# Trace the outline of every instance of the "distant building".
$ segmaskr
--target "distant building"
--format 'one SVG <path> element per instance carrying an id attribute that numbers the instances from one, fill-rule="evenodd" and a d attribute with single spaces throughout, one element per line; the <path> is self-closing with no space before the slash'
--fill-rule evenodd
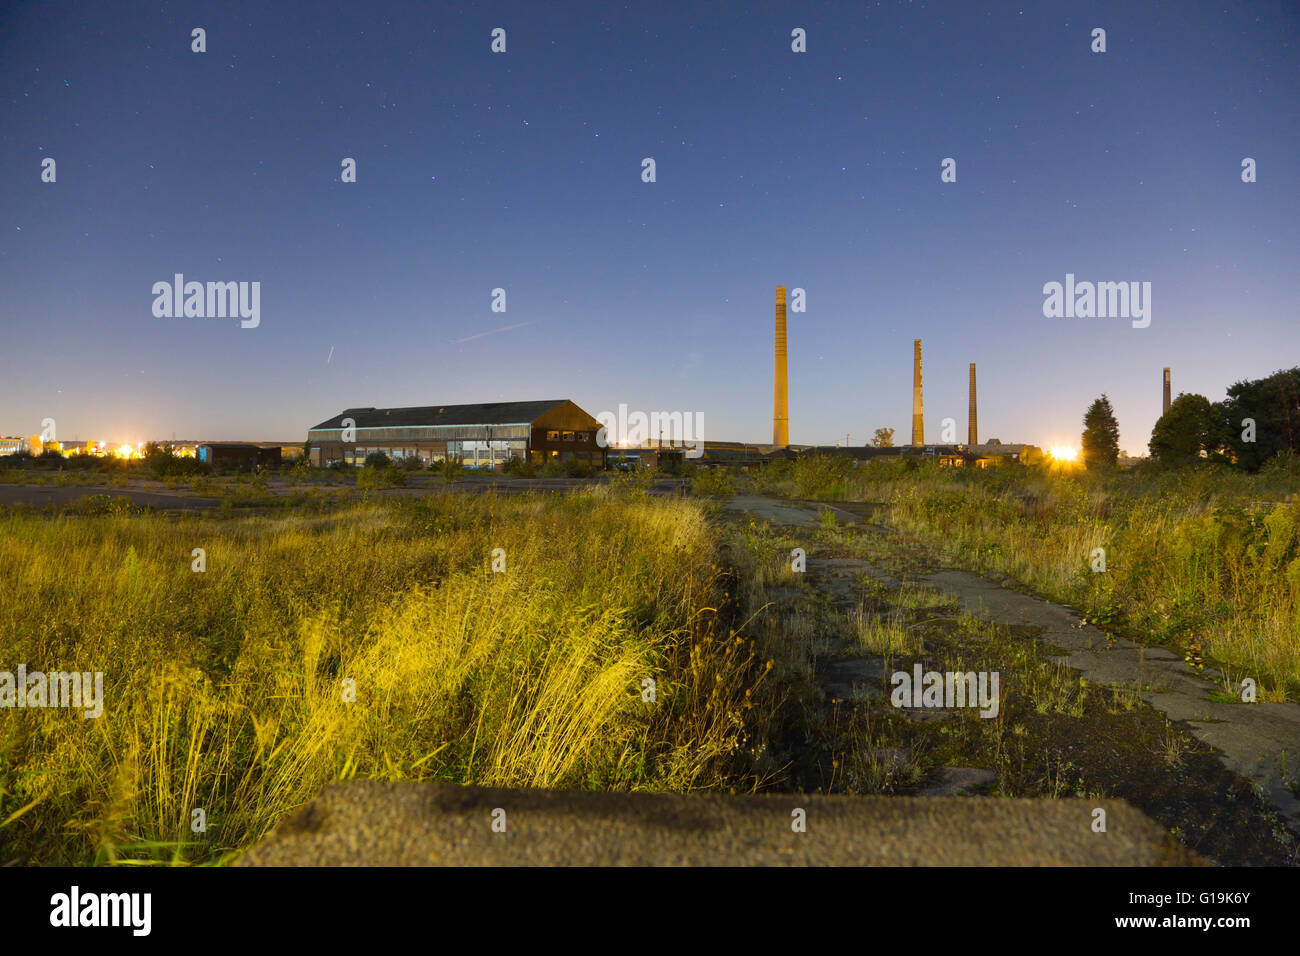
<path id="1" fill-rule="evenodd" d="M 194 452 L 198 460 L 217 468 L 251 469 L 256 466 L 278 466 L 281 462 L 281 450 L 279 446 L 266 447 L 255 444 L 227 442 L 200 443 Z"/>
<path id="2" fill-rule="evenodd" d="M 1004 462 L 1016 462 L 1028 465 L 1041 464 L 1046 457 L 1042 448 L 1024 443 L 1002 443 L 995 440 L 984 444 L 963 446 L 975 459 L 975 464 L 981 467 Z"/>
<path id="3" fill-rule="evenodd" d="M 540 464 L 550 460 L 575 460 L 594 467 L 604 467 L 605 451 L 596 441 L 602 423 L 569 400 L 532 401 L 392 408 L 350 408 L 308 430 L 313 466 L 341 462 L 363 464 L 367 455 L 379 451 L 394 459 L 416 458 L 423 464 L 459 457 L 467 467 L 490 467 L 514 458 Z"/>
<path id="4" fill-rule="evenodd" d="M 0 456 L 7 455 L 11 455 L 28 451 L 28 439 L 20 437 L 0 437 Z"/>
<path id="5" fill-rule="evenodd" d="M 986 467 L 1007 462 L 1016 462 L 1026 464 L 1040 464 L 1045 457 L 1041 447 L 1025 444 L 1003 444 L 995 440 L 987 444 L 973 445 L 952 444 L 891 446 L 886 447 L 868 446 L 817 446 L 804 449 L 802 454 L 847 457 L 857 462 L 891 457 L 933 459 L 944 465 Z"/>

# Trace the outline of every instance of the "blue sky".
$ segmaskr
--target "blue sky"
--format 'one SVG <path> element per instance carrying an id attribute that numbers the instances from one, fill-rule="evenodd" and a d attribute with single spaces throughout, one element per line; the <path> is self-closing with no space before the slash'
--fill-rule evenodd
<path id="1" fill-rule="evenodd" d="M 928 439 L 949 416 L 965 439 L 967 363 L 979 364 L 981 438 L 1076 444 L 1084 409 L 1103 390 L 1113 399 L 1124 449 L 1142 453 L 1160 408 L 1161 367 L 1172 366 L 1174 389 L 1220 399 L 1231 382 L 1298 364 L 1300 12 L 1283 3 L 853 3 L 395 4 L 9 4 L 0 17 L 0 315 L 7 360 L 0 386 L 0 434 L 30 434 L 54 416 L 61 438 L 304 439 L 306 428 L 346 407 L 569 397 L 592 413 L 617 408 L 703 412 L 707 439 L 770 440 L 774 286 L 806 289 L 808 312 L 788 317 L 791 441 L 860 443 L 882 424 L 910 435 L 912 339 L 924 339 Z M 261 282 L 261 325 L 243 330 L 236 319 L 154 317 L 152 286 L 178 273 L 194 280 Z M 1152 321 L 1043 318 L 1043 284 L 1078 280 L 1152 282 Z M 357 159 L 357 183 L 340 182 L 342 158 Z M 1242 157 L 1257 160 L 1258 182 L 1241 182 Z M 205 28 L 207 53 L 191 53 L 191 28 Z M 57 183 L 40 182 L 43 158 L 57 160 Z M 1090 52 L 1092 28 L 1106 29 L 1107 52 Z M 957 160 L 957 182 L 939 181 L 944 157 Z M 807 30 L 807 53 L 791 52 L 793 28 Z M 493 28 L 506 29 L 507 52 L 490 52 Z M 641 182 L 642 158 L 655 158 L 657 182 Z M 507 312 L 491 312 L 492 289 L 506 289 Z"/>

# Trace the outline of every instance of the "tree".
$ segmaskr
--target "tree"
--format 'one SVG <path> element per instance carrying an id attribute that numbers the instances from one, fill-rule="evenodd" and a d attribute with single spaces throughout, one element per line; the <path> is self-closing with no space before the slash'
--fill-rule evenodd
<path id="1" fill-rule="evenodd" d="M 878 447 L 893 447 L 893 437 L 895 430 L 891 428 L 883 427 L 876 429 L 872 441 L 873 446 Z"/>
<path id="2" fill-rule="evenodd" d="M 1224 442 L 1238 465 L 1250 471 L 1255 471 L 1278 455 L 1300 451 L 1300 366 L 1289 370 L 1279 371 L 1264 379 L 1238 382 L 1228 389 L 1226 400 L 1216 405 Z"/>
<path id="3" fill-rule="evenodd" d="M 1154 426 L 1149 445 L 1150 455 L 1164 465 L 1173 466 L 1191 464 L 1201 459 L 1202 455 L 1217 451 L 1223 444 L 1221 417 L 1206 397 L 1192 393 L 1184 393 L 1179 395 Z"/>
<path id="4" fill-rule="evenodd" d="M 1119 452 L 1118 439 L 1119 427 L 1107 396 L 1103 393 L 1101 397 L 1094 401 L 1088 409 L 1083 419 L 1084 429 L 1081 440 L 1083 461 L 1088 468 L 1111 467 L 1115 465 Z"/>

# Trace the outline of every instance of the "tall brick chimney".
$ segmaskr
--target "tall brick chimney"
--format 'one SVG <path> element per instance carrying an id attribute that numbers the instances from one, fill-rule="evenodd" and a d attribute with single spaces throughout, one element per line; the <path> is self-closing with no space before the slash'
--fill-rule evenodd
<path id="1" fill-rule="evenodd" d="M 917 338 L 914 342 L 914 367 L 912 445 L 924 445 L 924 439 L 922 385 L 921 356 L 921 340 Z"/>
<path id="2" fill-rule="evenodd" d="M 976 363 L 970 363 L 969 370 L 969 406 L 968 429 L 968 445 L 978 445 L 977 404 L 976 373 Z"/>
<path id="3" fill-rule="evenodd" d="M 1162 414 L 1169 411 L 1171 403 L 1171 381 L 1170 368 L 1166 366 L 1163 370 L 1163 409 Z"/>
<path id="4" fill-rule="evenodd" d="M 789 446 L 786 317 L 786 288 L 779 285 L 776 289 L 775 320 L 774 376 L 773 445 L 776 449 Z"/>

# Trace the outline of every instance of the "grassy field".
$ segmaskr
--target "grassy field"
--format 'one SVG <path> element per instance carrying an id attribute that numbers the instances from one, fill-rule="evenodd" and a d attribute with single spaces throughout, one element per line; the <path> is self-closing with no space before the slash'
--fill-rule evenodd
<path id="1" fill-rule="evenodd" d="M 985 471 L 890 460 L 855 468 L 843 460 L 811 459 L 742 475 L 700 475 L 694 486 L 701 493 L 759 492 L 808 499 L 877 502 L 876 519 L 940 548 L 949 563 L 1011 577 L 1060 602 L 1081 608 L 1090 621 L 1133 637 L 1178 648 L 1229 687 L 1250 676 L 1259 684 L 1261 700 L 1300 700 L 1300 472 L 1281 469 L 1254 475 L 1209 467 L 1167 472 L 1140 470 L 1099 475 L 1013 466 Z M 1104 550 L 1105 573 L 1097 572 L 1097 549 Z"/>
<path id="2" fill-rule="evenodd" d="M 182 489 L 221 496 L 221 507 L 167 516 L 101 496 L 64 508 L 0 510 L 0 671 L 103 671 L 106 705 L 97 720 L 61 708 L 0 711 L 0 862 L 153 864 L 224 862 L 334 781 L 353 778 L 627 790 L 796 788 L 905 793 L 947 760 L 996 769 L 1001 793 L 1049 795 L 1067 791 L 1047 758 L 1083 740 L 1137 739 L 1146 750 L 1114 766 L 1098 755 L 1069 792 L 1111 792 L 1114 778 L 1145 786 L 1148 749 L 1174 749 L 1152 809 L 1211 774 L 1210 764 L 1184 762 L 1181 743 L 1127 698 L 1101 698 L 1060 668 L 1043 664 L 1021 634 L 993 632 L 910 585 L 890 594 L 865 581 L 851 611 L 836 610 L 790 567 L 790 549 L 810 543 L 744 519 L 721 525 L 707 502 L 650 497 L 640 473 L 568 495 L 424 494 L 386 498 L 358 487 L 268 489 L 257 482 L 181 481 Z M 704 470 L 692 479 L 696 493 L 719 496 L 742 492 L 873 503 L 873 516 L 895 534 L 848 534 L 829 513 L 814 538 L 829 554 L 908 562 L 909 540 L 925 558 L 1013 577 L 1114 631 L 1199 654 L 1226 685 L 1254 676 L 1264 699 L 1300 698 L 1300 478 L 1285 472 L 1251 476 L 1205 470 L 1096 476 L 1011 467 L 987 471 L 804 460 L 756 471 Z M 818 668 L 849 649 L 893 663 L 939 652 L 947 665 L 994 653 L 1012 688 L 1006 714 L 955 733 L 823 699 Z M 1216 822 L 1210 840 L 1230 843 L 1244 831 Z M 1197 805 L 1222 819 L 1213 787 Z M 1265 832 L 1245 858 L 1267 860 Z M 191 570 L 194 548 L 205 549 L 206 571 Z M 1106 572 L 1093 571 L 1094 549 L 1105 549 Z M 200 808 L 208 828 L 191 829 Z"/>
<path id="3" fill-rule="evenodd" d="M 11 512 L 0 516 L 0 669 L 103 671 L 105 711 L 98 720 L 60 709 L 5 711 L 0 725 L 0 859 L 5 862 L 128 863 L 216 861 L 252 843 L 332 780 L 354 778 L 614 789 L 686 790 L 734 784 L 748 772 L 753 692 L 767 668 L 726 625 L 727 583 L 700 504 L 654 499 L 633 490 L 600 489 L 569 496 L 433 496 L 417 500 L 271 509 L 259 515 L 162 516 L 121 506 L 56 516 Z M 191 570 L 195 548 L 206 551 L 206 571 Z M 196 808 L 206 813 L 206 833 L 191 830 Z M 492 571 L 497 548 L 503 549 L 505 571 Z"/>

